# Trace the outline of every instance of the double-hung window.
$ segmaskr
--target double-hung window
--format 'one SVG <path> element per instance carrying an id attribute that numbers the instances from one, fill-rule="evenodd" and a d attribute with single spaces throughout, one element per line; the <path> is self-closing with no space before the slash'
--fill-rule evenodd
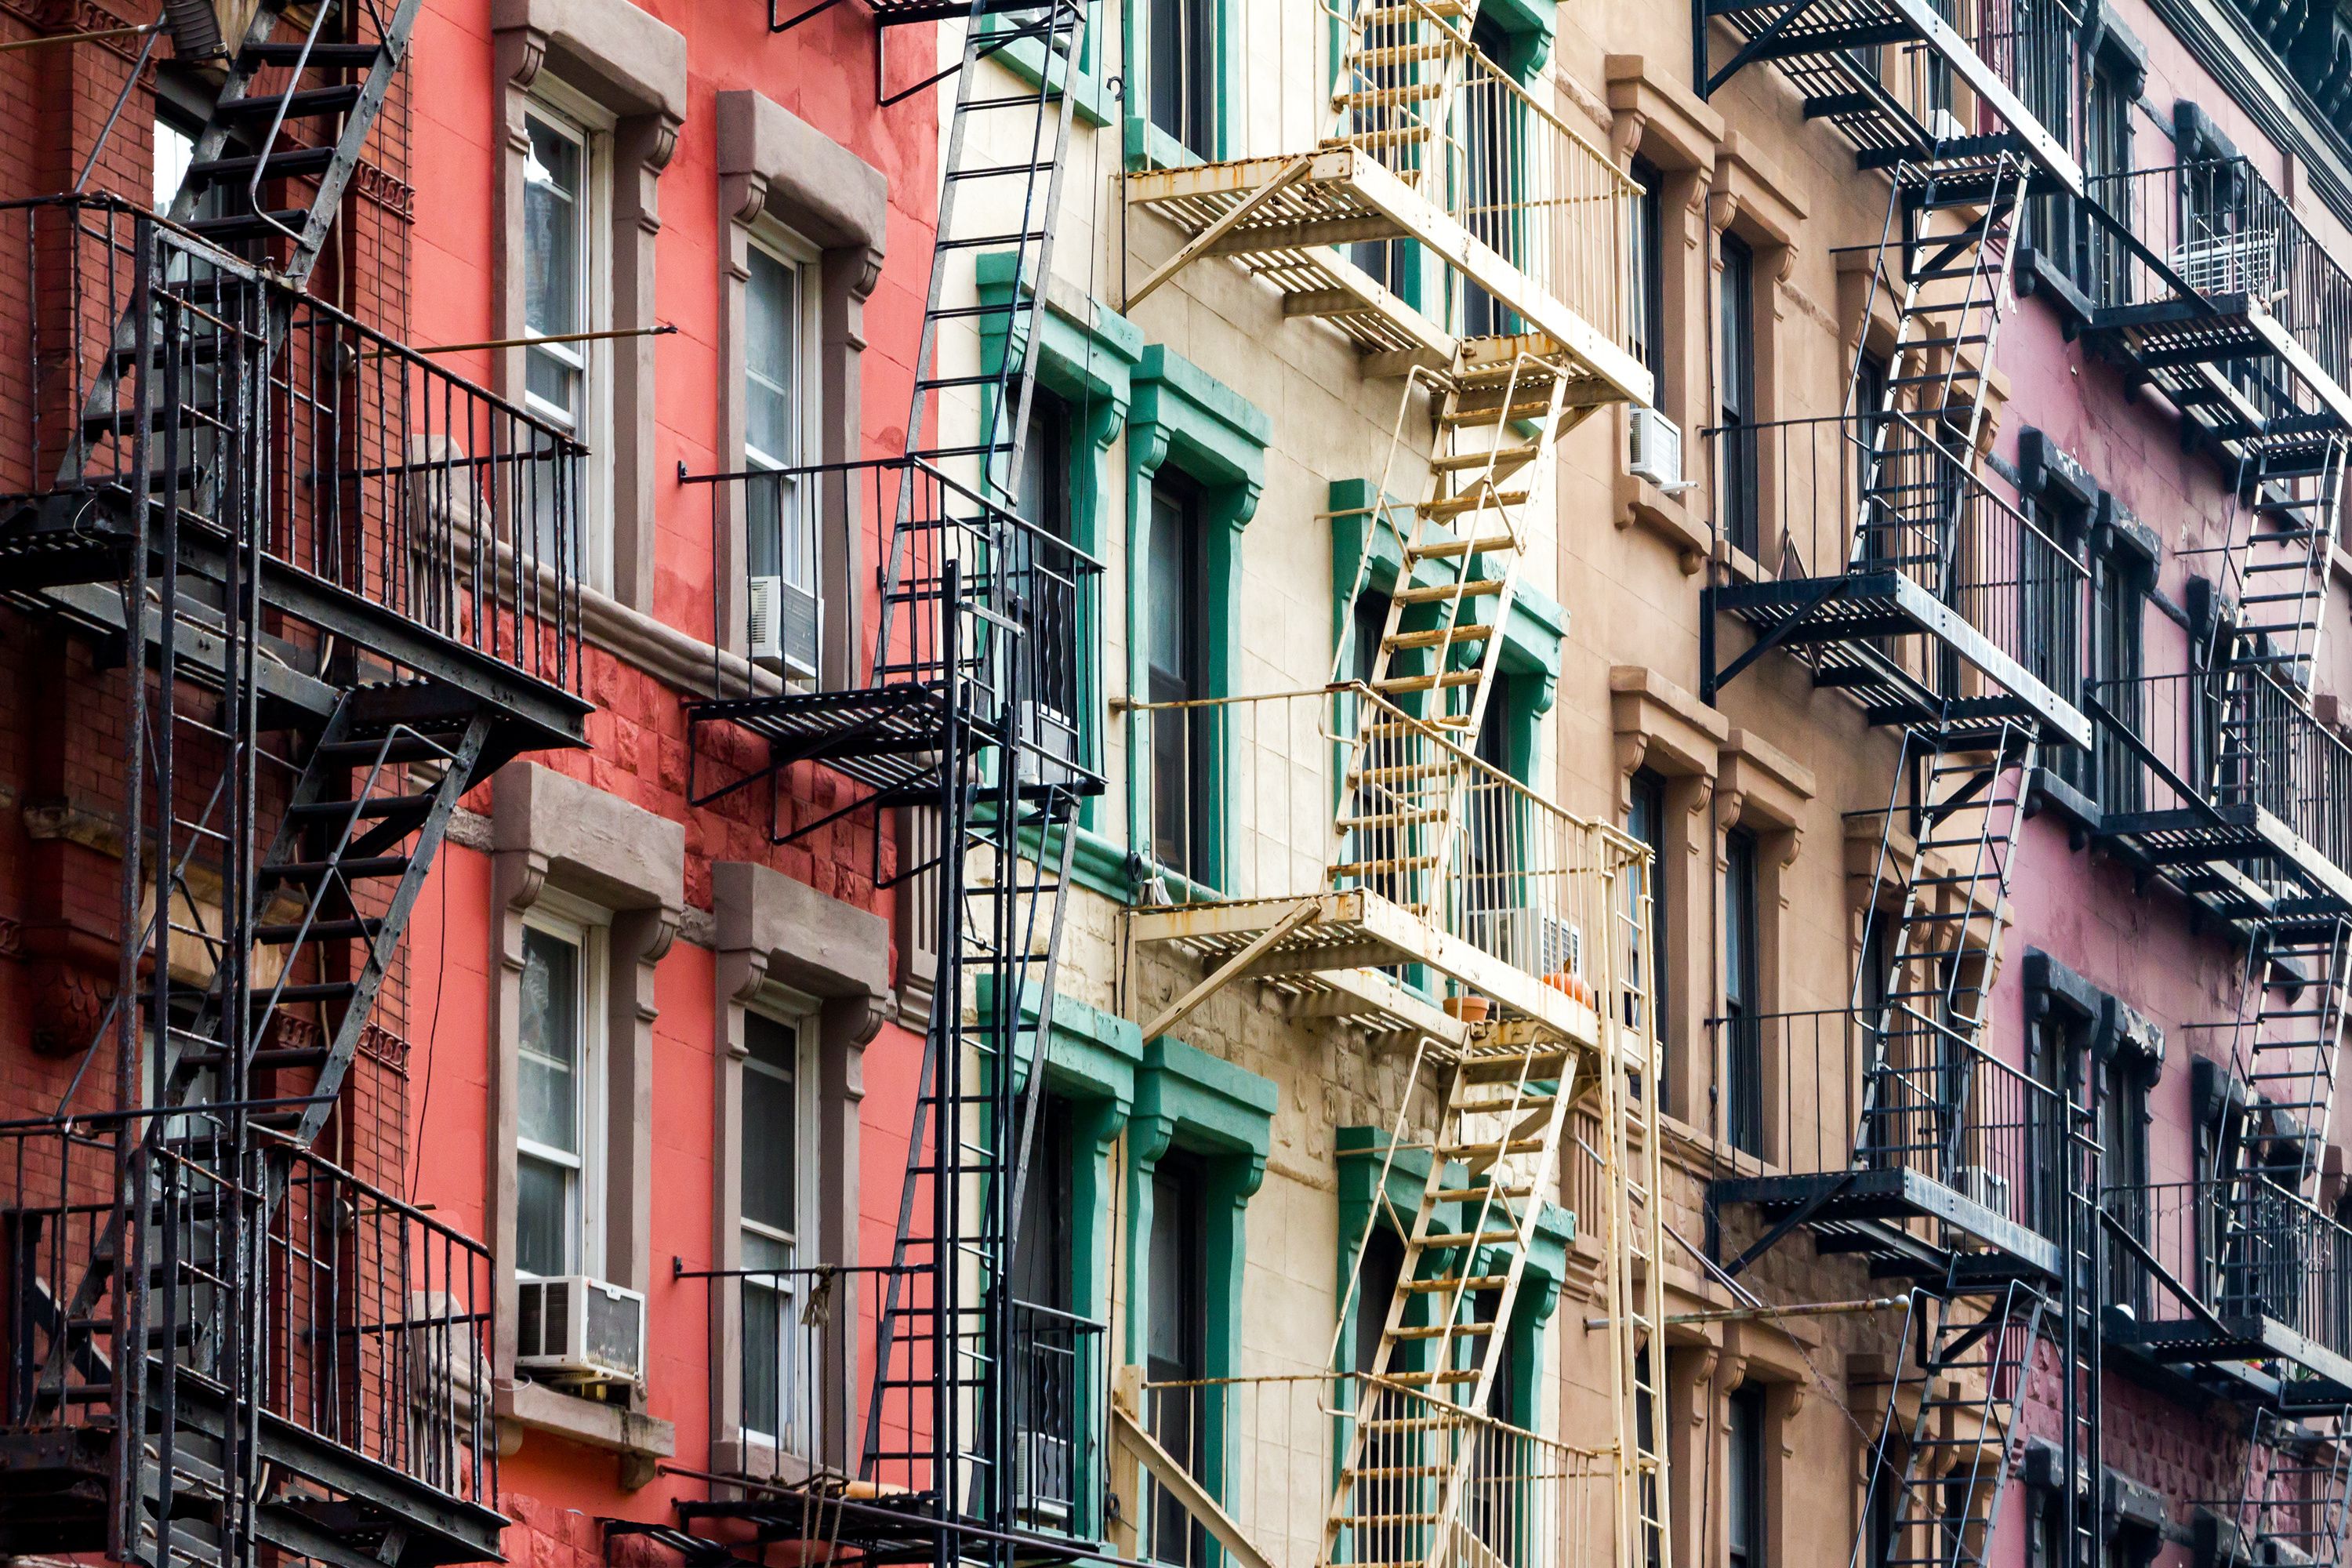
<path id="1" fill-rule="evenodd" d="M 1631 782 L 1631 803 L 1625 826 L 1629 835 L 1651 851 L 1647 863 L 1636 868 L 1626 880 L 1633 918 L 1647 922 L 1629 929 L 1628 977 L 1638 989 L 1646 991 L 1662 1068 L 1666 1043 L 1666 1021 L 1664 991 L 1666 913 L 1662 876 L 1666 863 L 1665 827 L 1665 779 L 1647 768 L 1637 771 Z M 1637 1015 L 1626 1022 L 1638 1026 L 1642 1021 Z M 1643 963 L 1645 936 L 1648 963 Z"/>
<path id="2" fill-rule="evenodd" d="M 1725 984 L 1726 987 L 1724 1071 L 1726 1137 L 1733 1147 L 1759 1157 L 1763 1151 L 1764 1091 L 1761 1030 L 1758 994 L 1760 988 L 1758 847 L 1754 834 L 1736 828 L 1727 836 L 1723 898 Z"/>
<path id="3" fill-rule="evenodd" d="M 2093 617 L 2091 693 L 2122 728 L 2137 733 L 2142 719 L 2143 599 L 2132 564 L 2121 552 L 2101 551 L 2092 562 Z M 2103 728 L 2097 741 L 2097 798 L 2104 810 L 2115 814 L 2141 808 L 2142 765 L 2138 753 L 2110 729 Z"/>
<path id="4" fill-rule="evenodd" d="M 573 498 L 560 495 L 559 470 L 551 466 L 532 478 L 537 552 L 541 559 L 556 560 L 592 584 L 609 584 L 610 553 L 604 542 L 604 489 L 595 477 L 608 460 L 609 353 L 592 335 L 603 326 L 607 288 L 606 139 L 583 118 L 535 102 L 524 115 L 527 142 L 523 205 L 524 273 L 525 401 L 530 412 L 591 448 L 585 493 Z M 564 500 L 580 529 L 567 539 L 552 537 Z"/>
<path id="5" fill-rule="evenodd" d="M 1208 643 L 1204 618 L 1204 534 L 1199 494 L 1179 480 L 1164 478 L 1151 490 L 1149 545 L 1148 700 L 1156 705 L 1152 732 L 1153 852 L 1161 865 L 1199 879 L 1213 869 L 1209 834 L 1213 819 L 1209 793 L 1214 774 L 1212 751 L 1217 732 L 1212 710 L 1192 704 L 1209 696 Z"/>
<path id="6" fill-rule="evenodd" d="M 803 1295 L 802 1245 L 809 1228 L 804 1208 L 814 1187 L 811 1176 L 814 1072 L 805 1016 L 780 1009 L 745 1013 L 740 1112 L 739 1181 L 741 1266 L 748 1270 L 775 1270 L 769 1274 L 747 1273 L 742 1281 L 742 1426 L 746 1434 L 796 1452 L 805 1451 L 818 1415 L 810 1403 L 814 1386 L 798 1335 Z"/>
<path id="7" fill-rule="evenodd" d="M 744 467 L 755 476 L 745 483 L 746 547 L 752 657 L 762 663 L 805 679 L 817 674 L 821 605 L 813 493 L 802 471 L 813 404 L 809 356 L 813 343 L 811 254 L 778 237 L 761 236 L 747 246 L 744 350 Z"/>
<path id="8" fill-rule="evenodd" d="M 1073 761 L 1078 757 L 1084 650 L 1075 555 L 1070 548 L 1073 526 L 1069 469 L 1074 456 L 1069 407 L 1050 392 L 1034 388 L 1023 449 L 1018 497 L 1020 513 L 1038 532 L 1018 535 L 1013 551 L 1014 592 L 1025 604 L 1025 634 L 1019 639 L 1006 639 L 1029 662 L 1022 681 L 1023 694 L 1037 704 L 1036 742 L 1046 750 Z"/>
<path id="9" fill-rule="evenodd" d="M 1632 205 L 1632 230 L 1628 247 L 1631 270 L 1630 319 L 1637 336 L 1637 356 L 1654 378 L 1654 402 L 1663 407 L 1665 365 L 1664 314 L 1664 216 L 1662 173 L 1654 163 L 1638 156 L 1632 161 L 1631 176 L 1642 188 Z"/>
<path id="10" fill-rule="evenodd" d="M 1767 1500 L 1765 1468 L 1766 1389 L 1760 1384 L 1744 1384 L 1729 1394 L 1727 1542 L 1728 1568 L 1767 1568 L 1769 1558 L 1766 1551 Z"/>
<path id="11" fill-rule="evenodd" d="M 1719 517 L 1724 534 L 1733 546 L 1753 556 L 1759 551 L 1758 457 L 1755 433 L 1757 388 L 1754 255 L 1748 244 L 1728 232 L 1722 237 L 1718 309 L 1719 474 Z"/>
<path id="12" fill-rule="evenodd" d="M 1148 112 L 1150 122 L 1185 151 L 1203 160 L 1217 157 L 1217 65 L 1216 0 L 1147 0 L 1145 21 L 1148 31 Z"/>
<path id="13" fill-rule="evenodd" d="M 2118 72 L 2103 60 L 2092 70 L 2085 96 L 2082 167 L 2087 188 L 2114 221 L 2127 227 L 2135 223 L 2131 181 L 2126 177 L 2132 169 L 2132 96 Z M 2085 216 L 2078 229 L 2080 247 L 2075 281 L 2095 305 L 2109 307 L 2128 303 L 2129 258 L 2107 226 Z"/>
<path id="14" fill-rule="evenodd" d="M 1468 205 L 1463 217 L 1470 236 L 1512 263 L 1522 261 L 1515 163 L 1526 141 L 1521 103 L 1507 88 L 1499 68 L 1488 64 L 1459 97 L 1460 132 L 1465 149 Z M 1463 333 L 1468 336 L 1501 336 L 1518 331 L 1517 319 L 1480 285 L 1464 283 Z M 1482 16 L 1473 27 L 1473 45 L 1487 62 L 1498 61 L 1509 53 L 1509 39 L 1492 19 Z"/>
<path id="15" fill-rule="evenodd" d="M 587 917 L 558 914 L 542 901 L 523 930 L 518 1058 L 516 1267 L 521 1274 L 537 1278 L 596 1273 L 602 1265 L 600 1184 L 603 1124 L 602 981 L 605 931 Z"/>
<path id="16" fill-rule="evenodd" d="M 1046 1092 L 1037 1104 L 1021 1194 L 1018 1230 L 1013 1238 L 1011 1342 L 1003 1355 L 1004 1370 L 991 1390 L 1011 1400 L 1014 1498 L 1017 1514 L 1031 1527 L 1066 1530 L 1076 1517 L 1082 1488 L 1087 1340 L 1078 1334 L 1074 1263 L 1079 1237 L 1073 1211 L 1072 1181 L 1080 1154 L 1068 1101 Z"/>
<path id="17" fill-rule="evenodd" d="M 1169 1152 L 1152 1174 L 1153 1209 L 1150 1229 L 1146 1350 L 1147 1377 L 1165 1386 L 1155 1402 L 1152 1435 L 1165 1450 L 1198 1475 L 1207 1451 L 1207 1321 L 1206 1173 L 1200 1163 L 1179 1151 Z M 1172 1492 L 1161 1489 L 1153 1500 L 1150 1560 L 1163 1563 L 1194 1565 L 1208 1562 L 1206 1532 Z"/>

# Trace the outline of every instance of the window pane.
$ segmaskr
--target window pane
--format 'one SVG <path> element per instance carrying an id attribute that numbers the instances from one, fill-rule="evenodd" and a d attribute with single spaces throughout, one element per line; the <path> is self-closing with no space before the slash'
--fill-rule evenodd
<path id="1" fill-rule="evenodd" d="M 152 192 L 153 206 L 158 211 L 169 211 L 194 156 L 194 139 L 170 121 L 158 119 L 153 127 L 154 146 Z"/>
<path id="2" fill-rule="evenodd" d="M 1149 111 L 1151 122 L 1187 150 L 1203 158 L 1213 156 L 1213 93 L 1216 81 L 1213 0 L 1150 0 Z"/>
<path id="3" fill-rule="evenodd" d="M 551 932 L 526 927 L 520 1005 L 519 1129 L 523 1139 L 575 1154 L 579 1152 L 579 1084 L 581 954 L 577 946 Z"/>
<path id="4" fill-rule="evenodd" d="M 573 1272 L 573 1171 L 524 1154 L 518 1159 L 518 1199 L 516 1237 L 516 1267 L 526 1274 L 554 1277 Z"/>
<path id="5" fill-rule="evenodd" d="M 796 1084 L 797 1031 L 762 1015 L 747 1015 L 746 1037 L 750 1051 L 743 1076 L 740 1201 L 743 1219 L 791 1236 L 796 1235 L 796 1164 L 801 1145 Z"/>
<path id="6" fill-rule="evenodd" d="M 580 143 L 537 117 L 527 119 L 529 147 L 525 174 L 526 326 L 534 336 L 575 332 L 583 330 L 582 258 L 583 255 L 581 205 L 583 151 Z"/>
<path id="7" fill-rule="evenodd" d="M 798 386 L 798 270 L 755 246 L 750 252 L 750 275 L 747 286 L 747 442 L 757 458 L 783 468 L 798 463 L 797 399 Z"/>

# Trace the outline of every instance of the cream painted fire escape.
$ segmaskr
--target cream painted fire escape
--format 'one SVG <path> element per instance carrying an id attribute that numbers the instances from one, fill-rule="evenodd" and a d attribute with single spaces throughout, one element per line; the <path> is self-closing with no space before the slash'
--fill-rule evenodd
<path id="1" fill-rule="evenodd" d="M 1169 219 L 1188 237 L 1179 249 L 1129 295 L 1129 310 L 1182 268 L 1208 257 L 1231 258 L 1282 292 L 1286 315 L 1328 320 L 1366 352 L 1370 371 L 1454 367 L 1473 337 L 1517 335 L 1527 350 L 1560 364 L 1572 420 L 1596 405 L 1652 401 L 1652 376 L 1627 345 L 1631 330 L 1623 247 L 1637 187 L 1601 150 L 1551 110 L 1554 84 L 1542 71 L 1521 82 L 1472 45 L 1475 0 L 1365 0 L 1343 18 L 1329 134 L 1314 146 L 1128 175 L 1124 189 L 1130 207 Z M 1414 273 L 1400 294 L 1372 270 Z"/>
<path id="2" fill-rule="evenodd" d="M 1217 808 L 1240 819 L 1289 790 L 1332 826 L 1328 855 L 1281 857 L 1271 874 L 1225 865 L 1215 890 L 1192 882 L 1128 914 L 1136 947 L 1180 953 L 1201 971 L 1144 1028 L 1169 1032 L 1230 985 L 1254 987 L 1296 1019 L 1336 1019 L 1416 1061 L 1385 1159 L 1426 1158 L 1418 1207 L 1391 1215 L 1407 1255 L 1391 1300 L 1361 1302 L 1384 1326 L 1374 1363 L 1310 1386 L 1338 1421 L 1337 1485 L 1313 1563 L 1405 1568 L 1535 1560 L 1529 1519 L 1608 1519 L 1618 1563 L 1657 1563 L 1668 1487 L 1638 1412 L 1663 1386 L 1662 1236 L 1643 848 L 1607 826 L 1571 816 L 1476 754 L 1523 572 L 1551 541 L 1557 440 L 1600 407 L 1650 400 L 1652 378 L 1628 347 L 1624 250 L 1638 187 L 1549 109 L 1557 89 L 1545 75 L 1517 80 L 1473 47 L 1474 0 L 1368 0 L 1342 22 L 1331 134 L 1311 148 L 1127 176 L 1128 203 L 1174 223 L 1186 239 L 1129 298 L 1129 310 L 1189 265 L 1227 257 L 1282 292 L 1286 315 L 1326 321 L 1365 352 L 1367 372 L 1406 377 L 1386 474 L 1374 516 L 1349 603 L 1385 592 L 1380 642 L 1364 679 L 1344 638 L 1323 690 L 1129 709 L 1158 735 L 1244 765 Z M 1604 1240 L 1603 1292 L 1615 1349 L 1610 1446 L 1579 1449 L 1510 1425 L 1490 1407 L 1505 1338 L 1539 1226 L 1575 1162 L 1593 1168 L 1578 1225 Z M 1239 1387 L 1220 1392 L 1226 1476 L 1198 1476 L 1158 1437 L 1194 1429 L 1154 1415 L 1184 1393 L 1171 1385 L 1129 1408 L 1119 1434 L 1160 1489 L 1250 1568 L 1306 1564 L 1247 1516 L 1244 1457 L 1282 1424 L 1238 1415 Z M 1276 828 L 1238 824 L 1254 842 L 1298 842 L 1289 813 Z M 1525 1498 L 1595 1488 L 1553 1511 Z M 1136 791 L 1152 808 L 1191 779 Z M 1374 557 L 1398 565 L 1392 586 L 1371 581 Z"/>

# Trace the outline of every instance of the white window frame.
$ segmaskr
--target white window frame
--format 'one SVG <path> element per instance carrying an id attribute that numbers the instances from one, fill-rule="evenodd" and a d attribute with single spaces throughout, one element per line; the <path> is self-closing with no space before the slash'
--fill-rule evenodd
<path id="1" fill-rule="evenodd" d="M 524 916 L 523 925 L 574 945 L 580 953 L 579 1040 L 574 1071 L 580 1149 L 574 1153 L 526 1139 L 518 1125 L 514 1145 L 517 1168 L 526 1158 L 571 1168 L 576 1186 L 572 1272 L 603 1279 L 605 1256 L 607 1079 L 610 1062 L 606 1026 L 610 913 L 550 889 Z M 523 1042 L 517 1038 L 518 1080 Z M 540 1278 L 518 1268 L 519 1279 Z"/>
<path id="2" fill-rule="evenodd" d="M 745 1123 L 739 1128 L 733 1181 L 739 1242 L 755 1237 L 784 1247 L 789 1268 L 807 1267 L 805 1248 L 818 1234 L 819 1124 L 818 1068 L 819 1004 L 814 999 L 773 985 L 746 1007 L 747 1014 L 755 1014 L 794 1031 L 793 1112 L 796 1131 L 793 1236 L 781 1235 L 773 1226 L 753 1221 L 743 1212 L 743 1156 L 758 1131 Z M 799 1282 L 788 1277 L 778 1285 L 780 1415 L 789 1419 L 795 1412 L 793 1372 L 806 1379 L 816 1369 L 791 1365 L 802 1299 Z M 777 1434 L 762 1431 L 745 1423 L 741 1430 L 747 1442 L 805 1456 L 814 1435 L 790 1429 Z M 740 1065 L 743 1075 L 767 1071 L 754 1061 L 747 1048 Z M 749 1106 L 749 1092 L 738 1094 L 738 1109 Z M 763 1289 L 744 1278 L 744 1289 Z M 742 1318 L 747 1342 L 749 1311 Z M 748 1342 L 739 1352 L 748 1360 Z"/>
<path id="3" fill-rule="evenodd" d="M 740 317 L 745 327 L 740 384 L 734 390 L 741 401 L 742 468 L 750 472 L 804 468 L 821 447 L 821 374 L 819 300 L 822 282 L 822 253 L 772 221 L 748 227 Z M 793 343 L 790 400 L 792 452 L 765 452 L 752 445 L 753 374 L 748 328 L 754 317 L 752 263 L 761 257 L 782 268 L 791 278 Z M 788 591 L 807 595 L 814 609 L 814 656 L 805 672 L 795 663 L 788 668 L 802 679 L 814 678 L 822 661 L 826 611 L 820 557 L 819 487 L 797 479 L 780 486 L 791 537 L 780 542 L 777 577 Z M 747 530 L 754 525 L 765 500 L 747 490 L 744 520 Z M 745 562 L 751 560 L 751 540 L 744 541 Z"/>
<path id="4" fill-rule="evenodd" d="M 577 416 L 534 395 L 524 374 L 520 398 L 527 410 L 569 431 L 587 447 L 579 495 L 582 558 L 572 564 L 583 582 L 607 592 L 613 584 L 612 466 L 614 434 L 613 395 L 614 362 L 610 339 L 594 339 L 585 342 L 523 348 L 523 355 L 545 354 L 583 377 L 582 407 Z M 534 120 L 580 146 L 583 168 L 580 195 L 582 320 L 579 331 L 600 333 L 611 327 L 613 226 L 613 117 L 592 100 L 555 80 L 543 79 L 534 86 L 525 108 L 525 134 Z M 520 326 L 525 335 L 532 329 L 526 318 Z"/>

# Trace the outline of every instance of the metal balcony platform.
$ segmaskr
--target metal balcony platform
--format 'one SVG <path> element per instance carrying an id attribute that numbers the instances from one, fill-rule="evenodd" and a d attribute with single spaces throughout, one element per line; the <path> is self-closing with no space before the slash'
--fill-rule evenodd
<path id="1" fill-rule="evenodd" d="M 1255 979 L 1282 996 L 1292 1017 L 1341 1017 L 1375 1034 L 1419 1034 L 1458 1048 L 1468 1033 L 1464 1025 L 1380 971 L 1422 964 L 1494 1001 L 1498 1024 L 1522 1023 L 1556 1038 L 1591 1047 L 1601 1040 L 1600 1019 L 1593 1008 L 1454 934 L 1437 930 L 1403 907 L 1372 891 L 1360 889 L 1305 896 L 1136 908 L 1129 914 L 1131 934 L 1139 943 L 1170 945 L 1217 971 L 1246 955 L 1248 961 L 1226 979 Z"/>
<path id="2" fill-rule="evenodd" d="M 741 1563 L 735 1547 L 823 1539 L 834 1548 L 854 1548 L 860 1563 L 878 1565 L 932 1563 L 941 1536 L 974 1530 L 1004 1542 L 1013 1563 L 1042 1565 L 1069 1563 L 1087 1555 L 1085 1543 L 1027 1531 L 996 1531 L 973 1520 L 942 1519 L 932 1493 L 887 1491 L 851 1498 L 839 1479 L 828 1478 L 820 1484 L 793 1487 L 760 1479 L 743 1488 L 741 1497 L 712 1500 L 682 1500 L 675 1504 L 678 1528 L 640 1526 L 626 1521 L 608 1521 L 608 1532 L 645 1534 L 677 1550 L 690 1568 Z M 696 1532 L 698 1523 L 729 1528 L 729 1538 Z"/>
<path id="3" fill-rule="evenodd" d="M 2150 862 L 2163 868 L 2210 868 L 2200 877 L 2213 876 L 2263 898 L 2263 906 L 2246 910 L 2246 914 L 2275 917 L 2284 912 L 2315 921 L 2352 910 L 2352 873 L 2338 866 L 2264 806 L 2252 802 L 2164 810 L 2104 813 L 2096 836 L 2123 842 Z M 2242 870 L 2246 862 L 2260 862 L 2305 890 L 2288 911 Z"/>
<path id="4" fill-rule="evenodd" d="M 2039 722 L 2044 742 L 2090 746 L 2092 721 L 1921 584 L 1898 571 L 1887 571 L 1732 584 L 1707 590 L 1714 607 L 1740 620 L 1755 631 L 1758 643 L 1712 679 L 1722 686 L 1762 652 L 1776 647 L 1807 650 L 1817 685 L 1847 689 L 1876 722 L 1925 727 L 1940 723 L 2031 718 Z M 1979 672 L 1986 689 L 1981 696 L 1949 700 L 1937 695 L 1925 679 L 1873 639 L 1913 637 L 1927 638 Z"/>
<path id="5" fill-rule="evenodd" d="M 254 1515 L 260 1542 L 287 1554 L 341 1568 L 436 1568 L 461 1563 L 502 1562 L 503 1516 L 358 1452 L 340 1446 L 264 1411 L 245 1430 L 257 1444 L 262 1468 L 277 1481 Z M 106 1428 L 94 1425 L 0 1433 L 0 1550 L 9 1554 L 103 1552 L 107 1540 L 110 1445 Z M 184 1428 L 222 1436 L 230 1407 L 203 1379 L 181 1378 L 177 1408 Z M 191 1485 L 184 1437 L 174 1501 L 181 1521 L 201 1520 L 205 1494 Z M 455 1445 L 448 1462 L 471 1463 Z M 486 1421 L 483 1441 L 496 1443 Z"/>
<path id="6" fill-rule="evenodd" d="M 2251 293 L 2199 293 L 2156 302 L 2111 306 L 2097 310 L 2089 329 L 2094 337 L 2113 346 L 2127 363 L 2147 374 L 2161 392 L 2221 441 L 2308 437 L 2315 448 L 2329 435 L 2352 430 L 2352 396 L 2300 341 Z M 2247 389 L 2231 377 L 2257 371 L 2284 374 L 2309 395 L 2298 399 L 2278 385 L 2268 388 L 2270 403 L 2300 405 L 2308 412 L 2289 421 L 2265 413 Z"/>
<path id="7" fill-rule="evenodd" d="M 908 683 L 884 687 L 826 692 L 791 691 L 690 702 L 686 706 L 689 725 L 725 721 L 764 739 L 772 748 L 772 766 L 780 768 L 803 761 L 819 761 L 895 802 L 919 786 L 936 793 L 937 761 L 947 738 L 948 705 L 943 692 L 931 684 Z"/>
<path id="8" fill-rule="evenodd" d="M 1949 1279 L 1965 1287 L 1990 1289 L 2014 1279 L 2057 1279 L 2063 1259 L 2057 1242 L 1918 1171 L 1898 1167 L 1720 1179 L 1709 1184 L 1711 1203 L 1752 1207 L 1769 1226 L 1763 1238 L 1748 1251 L 1752 1258 L 1797 1227 L 1811 1231 L 1817 1252 L 1856 1256 L 1865 1260 L 1874 1277 Z M 1934 1235 L 1922 1234 L 1922 1221 Z"/>
<path id="9" fill-rule="evenodd" d="M 2283 1410 L 2336 1410 L 2352 1402 L 2352 1358 L 2347 1358 L 2267 1315 L 2221 1315 L 2213 1322 L 2200 1319 L 2141 1321 L 2124 1311 L 2109 1310 L 2105 1328 L 2110 1339 L 2162 1364 L 2218 1368 L 2235 1363 L 2275 1363 L 2283 1368 L 2275 1381 L 2277 1406 Z"/>
<path id="10" fill-rule="evenodd" d="M 1207 257 L 1231 257 L 1282 292 L 1286 315 L 1327 318 L 1366 353 L 1418 356 L 1436 364 L 1452 362 L 1456 340 L 1353 264 L 1339 247 L 1363 241 L 1413 240 L 1520 320 L 1526 336 L 1549 342 L 1538 352 L 1564 359 L 1575 379 L 1565 402 L 1571 411 L 1653 398 L 1652 377 L 1640 362 L 1366 150 L 1340 141 L 1296 155 L 1248 158 L 1128 175 L 1125 193 L 1129 205 L 1167 218 L 1190 237 L 1171 267 Z"/>
<path id="11" fill-rule="evenodd" d="M 2061 139 L 2050 133 L 1990 63 L 1945 20 L 1929 0 L 1704 0 L 1703 16 L 1727 23 L 1741 40 L 1739 49 L 1701 83 L 1705 98 L 1750 63 L 1770 62 L 1785 75 L 1802 97 L 1805 117 L 1831 121 L 1858 149 L 1864 167 L 1991 154 L 1998 151 L 1971 145 L 1995 137 L 1941 140 L 1915 107 L 1864 64 L 1861 52 L 1892 47 L 1927 53 L 2008 130 L 2001 139 L 2027 156 L 2054 188 L 2080 195 L 2084 174 Z"/>

